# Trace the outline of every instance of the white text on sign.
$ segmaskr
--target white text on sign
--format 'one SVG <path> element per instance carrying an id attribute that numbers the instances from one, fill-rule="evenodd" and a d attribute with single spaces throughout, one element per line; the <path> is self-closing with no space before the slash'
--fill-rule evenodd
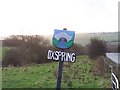
<path id="1" fill-rule="evenodd" d="M 75 53 L 69 53 L 60 51 L 56 51 L 48 50 L 48 54 L 47 58 L 51 60 L 55 60 L 58 61 L 58 60 L 62 61 L 71 62 L 75 62 L 76 61 L 76 57 Z"/>

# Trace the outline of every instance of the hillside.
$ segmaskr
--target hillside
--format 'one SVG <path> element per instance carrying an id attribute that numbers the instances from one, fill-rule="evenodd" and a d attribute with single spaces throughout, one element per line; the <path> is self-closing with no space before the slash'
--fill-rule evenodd
<path id="1" fill-rule="evenodd" d="M 85 45 L 89 43 L 92 36 L 93 37 L 97 37 L 106 41 L 118 41 L 118 33 L 116 32 L 112 33 L 86 33 L 80 34 L 76 34 L 75 43 Z"/>
<path id="2" fill-rule="evenodd" d="M 76 33 L 75 36 L 75 43 L 79 44 L 84 45 L 88 44 L 90 41 L 91 37 L 97 37 L 104 40 L 109 41 L 118 41 L 118 32 L 108 32 L 104 33 Z M 49 35 L 49 36 L 46 37 L 51 40 L 52 36 L 53 35 Z M 119 34 L 120 34 L 120 33 L 119 32 Z"/>

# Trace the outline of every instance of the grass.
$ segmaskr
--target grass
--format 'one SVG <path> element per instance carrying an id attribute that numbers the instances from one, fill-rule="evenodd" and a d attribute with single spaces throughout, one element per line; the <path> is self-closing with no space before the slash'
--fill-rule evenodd
<path id="1" fill-rule="evenodd" d="M 16 87 L 24 88 L 28 88 L 32 87 L 36 88 L 45 87 L 54 87 L 55 78 L 54 77 L 52 74 L 54 68 L 57 67 L 57 63 L 49 63 L 49 64 L 33 65 L 25 67 L 18 67 L 14 68 L 14 67 L 3 69 L 2 77 L 3 79 L 3 83 L 2 81 L 3 88 L 18 88 Z M 50 80 L 48 83 L 48 79 Z M 47 85 L 48 84 L 50 85 Z"/>
<path id="2" fill-rule="evenodd" d="M 9 48 L 7 47 L 0 47 L 0 60 L 2 60 L 2 56 L 3 58 L 6 52 Z"/>
<path id="3" fill-rule="evenodd" d="M 32 65 L 24 67 L 13 67 L 3 68 L 2 71 L 2 87 L 5 88 L 54 88 L 56 87 L 57 73 L 58 66 L 58 62 L 54 62 L 52 63 L 42 64 L 36 65 Z M 64 63 L 62 81 L 61 87 L 64 88 L 107 88 L 109 87 L 110 89 L 110 77 L 103 78 L 97 75 L 96 73 L 96 75 L 91 71 L 96 67 L 94 67 L 96 62 L 92 60 L 91 60 L 86 56 L 78 56 L 77 59 L 78 60 L 74 63 L 66 62 Z"/>

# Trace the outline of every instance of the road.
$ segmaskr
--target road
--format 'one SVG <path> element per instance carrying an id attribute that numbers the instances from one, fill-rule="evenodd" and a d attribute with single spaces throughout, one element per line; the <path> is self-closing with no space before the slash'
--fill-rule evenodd
<path id="1" fill-rule="evenodd" d="M 117 64 L 120 64 L 120 53 L 106 53 L 107 58 L 109 58 L 109 59 Z"/>

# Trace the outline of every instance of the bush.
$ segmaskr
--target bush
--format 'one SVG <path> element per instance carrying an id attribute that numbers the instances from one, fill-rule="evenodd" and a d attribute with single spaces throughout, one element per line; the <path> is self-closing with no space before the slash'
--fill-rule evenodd
<path id="1" fill-rule="evenodd" d="M 54 50 L 52 51 L 56 50 L 60 50 L 56 48 L 55 48 L 50 44 L 49 40 L 45 38 L 42 36 L 35 35 L 31 36 L 17 35 L 16 36 L 12 36 L 6 39 L 5 40 L 3 45 L 6 46 L 8 46 L 10 48 L 3 59 L 3 66 L 13 65 L 14 66 L 21 66 L 28 65 L 33 63 L 37 63 L 38 64 L 52 62 L 52 60 L 47 60 L 47 53 L 49 49 Z M 73 52 L 77 54 L 75 55 L 83 55 L 84 53 L 84 47 L 80 45 L 75 44 L 69 49 L 64 51 L 69 52 Z"/>
<path id="2" fill-rule="evenodd" d="M 20 66 L 21 64 L 21 60 L 17 59 L 21 57 L 18 55 L 20 55 L 18 50 L 16 49 L 9 49 L 6 53 L 4 57 L 3 56 L 2 65 L 4 67 L 11 65 L 14 66 Z"/>
<path id="3" fill-rule="evenodd" d="M 98 56 L 95 67 L 97 70 L 98 75 L 101 75 L 99 76 L 104 77 L 105 71 L 105 70 L 104 57 L 100 56 L 99 58 Z"/>
<path id="4" fill-rule="evenodd" d="M 8 47 L 15 47 L 19 46 L 23 43 L 22 39 L 18 38 L 22 36 L 20 35 L 21 36 L 17 35 L 15 36 L 13 35 L 7 38 L 4 38 L 6 39 L 2 41 L 3 46 Z"/>
<path id="5" fill-rule="evenodd" d="M 16 39 L 16 41 L 20 41 L 21 43 L 18 44 L 18 42 L 12 42 L 14 43 L 10 44 L 10 48 L 6 54 L 3 58 L 3 66 L 13 65 L 14 66 L 22 66 L 34 63 L 39 63 L 37 64 L 51 62 L 50 60 L 47 60 L 47 52 L 49 48 L 53 48 L 54 49 L 51 45 L 49 41 L 50 40 L 48 40 L 45 38 L 41 36 L 36 35 L 32 36 L 24 36 L 20 35 L 22 36 L 18 35 L 20 36 L 14 36 L 13 40 L 15 37 Z M 6 43 L 11 41 L 12 39 L 13 38 L 8 39 L 7 37 L 7 41 Z M 6 45 L 9 46 L 9 44 Z"/>
<path id="6" fill-rule="evenodd" d="M 77 54 L 75 55 L 84 55 L 85 54 L 84 50 L 84 46 L 78 44 L 74 44 L 68 51 L 69 52 L 73 52 Z"/>
<path id="7" fill-rule="evenodd" d="M 102 56 L 103 55 L 104 56 L 107 51 L 106 44 L 106 42 L 97 38 L 91 38 L 91 40 L 89 41 L 91 41 L 89 45 L 88 43 L 88 56 L 93 59 L 97 58 L 98 56 Z"/>

